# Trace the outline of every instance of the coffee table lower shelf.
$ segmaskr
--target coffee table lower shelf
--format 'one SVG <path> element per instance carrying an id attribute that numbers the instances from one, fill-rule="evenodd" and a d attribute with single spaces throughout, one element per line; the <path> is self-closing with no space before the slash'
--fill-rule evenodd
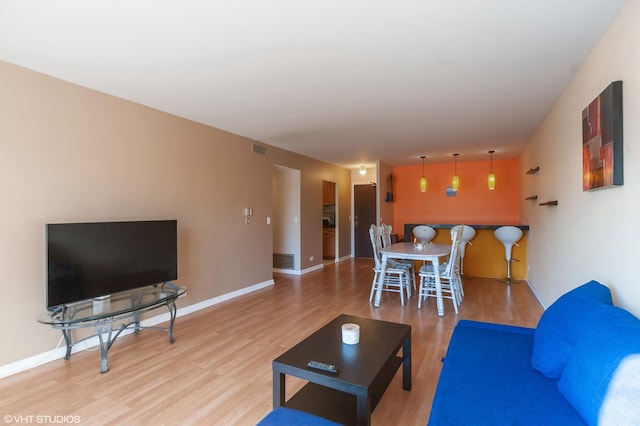
<path id="1" fill-rule="evenodd" d="M 357 425 L 357 395 L 309 382 L 282 405 L 288 408 L 295 409 L 316 415 L 344 425 Z M 371 389 L 371 413 L 374 410 L 403 361 L 401 357 L 395 357 L 389 360 L 382 371 L 378 375 Z"/>

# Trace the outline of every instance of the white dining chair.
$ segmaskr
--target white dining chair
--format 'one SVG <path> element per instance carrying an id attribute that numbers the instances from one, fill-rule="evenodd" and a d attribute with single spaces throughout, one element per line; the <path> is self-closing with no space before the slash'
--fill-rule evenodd
<path id="1" fill-rule="evenodd" d="M 407 265 L 396 265 L 392 263 L 388 263 L 385 269 L 381 291 L 400 293 L 401 307 L 405 304 L 404 295 L 406 291 L 407 298 L 411 297 L 411 275 L 413 275 L 411 268 Z M 374 268 L 374 274 L 369 301 L 370 303 L 373 299 L 374 294 L 378 288 L 378 284 L 382 270 L 382 257 L 381 252 L 382 248 L 382 227 L 371 224 L 369 231 L 372 246 L 375 265 Z"/>
<path id="2" fill-rule="evenodd" d="M 403 259 L 389 259 L 388 262 L 391 266 L 399 268 L 404 268 L 408 267 L 411 278 L 411 284 L 414 292 L 416 289 L 416 284 L 414 264 L 413 260 Z M 380 224 L 382 235 L 382 244 L 383 248 L 391 245 L 391 241 L 392 225 Z"/>
<path id="3" fill-rule="evenodd" d="M 383 223 L 383 224 L 380 225 L 382 234 L 382 244 L 383 248 L 388 246 L 391 245 L 391 237 L 392 227 L 391 225 L 387 225 Z"/>
<path id="4" fill-rule="evenodd" d="M 438 269 L 441 283 L 441 298 L 451 300 L 456 314 L 458 314 L 458 307 L 462 301 L 462 295 L 460 271 L 460 250 L 463 227 L 459 225 L 452 228 L 452 243 L 451 250 L 448 261 L 444 264 L 438 265 Z M 428 264 L 421 267 L 419 272 L 420 282 L 418 293 L 418 308 L 420 309 L 422 305 L 422 301 L 430 297 L 437 298 L 435 275 L 433 264 Z"/>
<path id="5" fill-rule="evenodd" d="M 461 239 L 460 256 L 460 273 L 461 277 L 464 277 L 464 265 L 465 249 L 467 244 L 471 245 L 472 244 L 470 240 L 474 238 L 476 234 L 476 230 L 472 227 L 467 225 L 463 225 L 463 231 Z M 451 233 L 453 238 L 454 227 L 452 228 Z"/>

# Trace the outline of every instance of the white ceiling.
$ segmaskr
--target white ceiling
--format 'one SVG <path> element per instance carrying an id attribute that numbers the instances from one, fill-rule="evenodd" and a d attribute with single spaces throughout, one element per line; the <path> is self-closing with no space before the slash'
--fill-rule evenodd
<path id="1" fill-rule="evenodd" d="M 626 0 L 395 0 L 236 0 L 214 1 L 192 0 L 0 0 L 0 60 L 24 66 L 59 78 L 338 165 L 351 168 L 381 160 L 392 165 L 420 164 L 419 156 L 425 154 L 429 161 L 451 161 L 451 153 L 460 152 L 459 160 L 486 159 L 488 149 L 496 149 L 495 158 L 516 157 L 622 7 Z"/>

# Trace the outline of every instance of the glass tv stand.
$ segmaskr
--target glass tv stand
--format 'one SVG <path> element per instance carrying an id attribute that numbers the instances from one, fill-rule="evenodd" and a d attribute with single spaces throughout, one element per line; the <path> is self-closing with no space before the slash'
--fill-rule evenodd
<path id="1" fill-rule="evenodd" d="M 65 361 L 70 358 L 73 345 L 97 336 L 99 340 L 101 359 L 101 373 L 107 372 L 109 368 L 107 355 L 110 348 L 123 331 L 132 327 L 136 335 L 144 328 L 167 331 L 170 343 L 174 343 L 173 328 L 177 312 L 176 299 L 186 293 L 186 287 L 180 287 L 168 282 L 162 284 L 154 285 L 116 293 L 105 297 L 85 300 L 61 306 L 56 310 L 49 311 L 40 315 L 37 320 L 41 323 L 46 324 L 61 330 L 66 344 L 66 350 Z M 168 327 L 146 326 L 140 326 L 141 314 L 166 305 L 170 315 Z M 95 328 L 95 334 L 73 342 L 72 330 L 91 327 Z M 114 323 L 124 321 L 121 325 L 114 330 Z"/>

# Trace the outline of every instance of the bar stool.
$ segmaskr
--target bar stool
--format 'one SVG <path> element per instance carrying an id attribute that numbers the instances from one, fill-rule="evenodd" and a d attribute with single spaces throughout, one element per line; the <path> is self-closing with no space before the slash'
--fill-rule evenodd
<path id="1" fill-rule="evenodd" d="M 424 243 L 430 242 L 436 235 L 436 231 L 432 228 L 426 225 L 418 225 L 411 230 L 415 238 L 419 240 Z"/>
<path id="2" fill-rule="evenodd" d="M 504 245 L 505 251 L 505 260 L 507 264 L 507 276 L 505 280 L 499 280 L 508 283 L 506 284 L 511 284 L 510 262 L 518 259 L 511 259 L 511 254 L 513 245 L 520 246 L 516 243 L 523 237 L 523 231 L 517 227 L 511 226 L 503 226 L 498 228 L 494 232 L 494 236 Z"/>
<path id="3" fill-rule="evenodd" d="M 470 240 L 474 238 L 476 234 L 475 229 L 467 225 L 463 225 L 463 229 L 461 238 L 460 255 L 460 275 L 463 276 L 464 274 L 464 262 L 465 248 L 467 244 L 471 244 Z M 451 230 L 452 239 L 453 239 L 454 227 Z"/>
<path id="4" fill-rule="evenodd" d="M 423 243 L 429 243 L 436 235 L 436 231 L 429 226 L 425 225 L 419 225 L 412 228 L 412 232 L 414 236 L 414 241 L 418 240 Z M 422 264 L 425 265 L 426 261 L 423 260 Z"/>

